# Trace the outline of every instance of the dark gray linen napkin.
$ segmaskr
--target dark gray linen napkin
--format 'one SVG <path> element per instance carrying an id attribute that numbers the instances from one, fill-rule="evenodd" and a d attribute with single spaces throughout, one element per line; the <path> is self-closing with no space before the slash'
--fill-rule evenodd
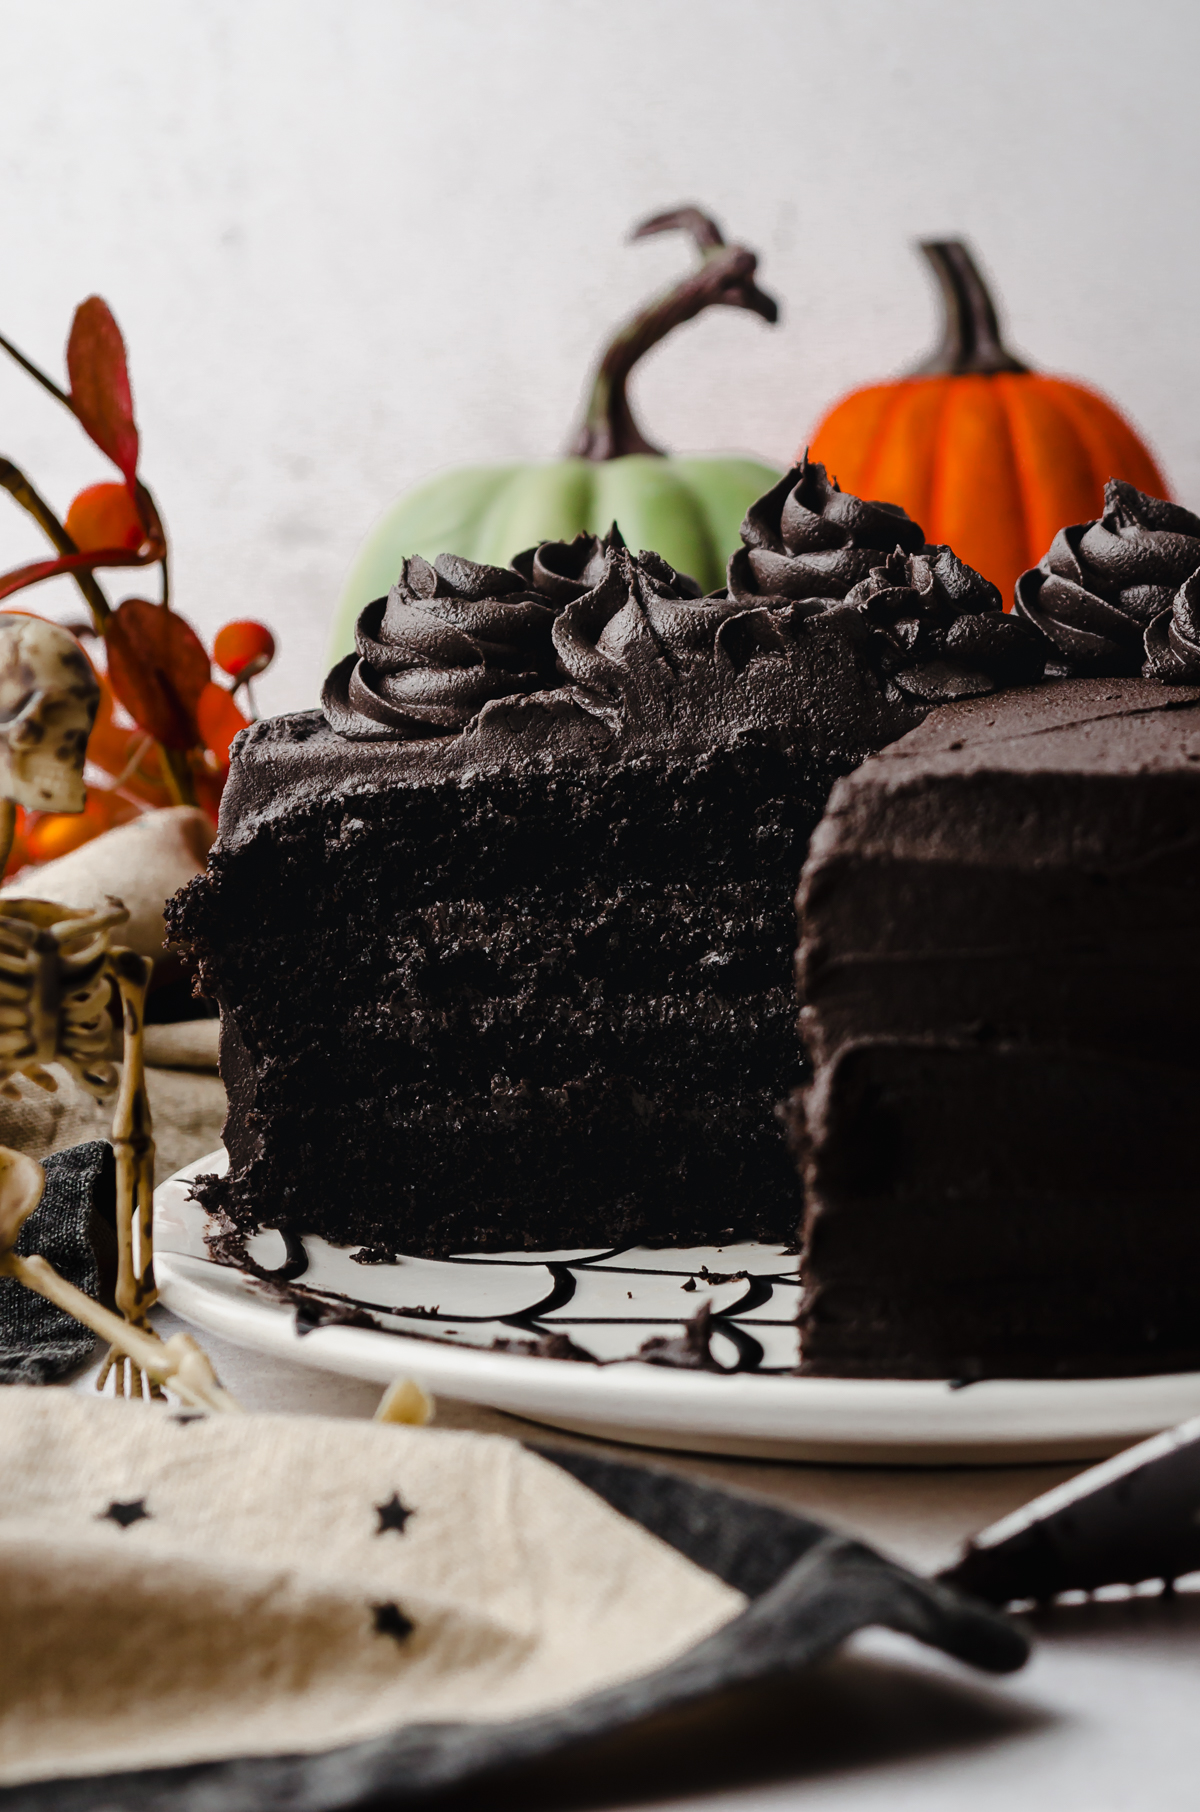
<path id="1" fill-rule="evenodd" d="M 95 1298 L 100 1292 L 100 1274 L 93 1238 L 96 1227 L 112 1226 L 115 1209 L 115 1162 L 112 1146 L 100 1139 L 71 1147 L 43 1159 L 47 1185 L 41 1202 L 22 1230 L 15 1249 L 21 1256 L 42 1255 L 68 1281 Z M 0 1384 L 42 1385 L 55 1382 L 89 1361 L 95 1345 L 95 1335 L 71 1316 L 12 1278 L 0 1277 Z"/>

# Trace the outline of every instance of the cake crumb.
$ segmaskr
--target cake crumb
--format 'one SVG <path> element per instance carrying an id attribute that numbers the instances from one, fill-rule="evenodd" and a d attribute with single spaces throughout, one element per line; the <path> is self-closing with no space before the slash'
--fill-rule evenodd
<path id="1" fill-rule="evenodd" d="M 691 1319 L 684 1323 L 681 1334 L 675 1337 L 655 1336 L 645 1340 L 635 1356 L 645 1363 L 682 1369 L 722 1370 L 711 1354 L 711 1300 L 706 1300 Z"/>

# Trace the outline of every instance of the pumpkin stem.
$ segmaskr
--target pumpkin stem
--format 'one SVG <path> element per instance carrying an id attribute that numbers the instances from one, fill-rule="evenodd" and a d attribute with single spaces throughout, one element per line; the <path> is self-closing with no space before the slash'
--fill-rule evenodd
<path id="1" fill-rule="evenodd" d="M 966 245 L 960 240 L 920 243 L 920 249 L 931 265 L 940 285 L 945 310 L 941 343 L 930 357 L 914 369 L 911 375 L 958 375 L 1029 371 L 1029 367 L 1009 353 L 1003 344 L 993 301 Z"/>
<path id="2" fill-rule="evenodd" d="M 756 255 L 741 245 L 727 245 L 713 220 L 692 206 L 654 216 L 640 224 L 631 236 L 634 240 L 677 228 L 689 231 L 702 259 L 698 269 L 635 316 L 611 341 L 597 369 L 584 418 L 570 448 L 570 455 L 598 462 L 633 454 L 664 454 L 644 437 L 632 414 L 626 391 L 627 380 L 637 361 L 674 328 L 716 304 L 750 309 L 771 324 L 778 320 L 778 304 L 755 285 Z"/>

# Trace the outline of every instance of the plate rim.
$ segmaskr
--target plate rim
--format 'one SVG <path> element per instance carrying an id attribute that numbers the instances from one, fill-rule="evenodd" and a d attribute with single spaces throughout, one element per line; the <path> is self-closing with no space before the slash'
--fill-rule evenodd
<path id="1" fill-rule="evenodd" d="M 385 1384 L 402 1375 L 413 1376 L 432 1393 L 491 1407 L 544 1423 L 640 1445 L 844 1463 L 975 1464 L 1101 1457 L 1200 1412 L 1200 1373 L 1153 1374 L 1119 1378 L 981 1380 L 966 1387 L 943 1380 L 829 1378 L 676 1370 L 627 1359 L 596 1366 L 421 1338 L 389 1330 L 327 1325 L 299 1335 L 290 1306 L 258 1296 L 245 1272 L 163 1249 L 154 1260 L 160 1299 L 184 1320 L 242 1347 L 290 1362 Z M 183 1166 L 155 1189 L 156 1217 L 195 1176 L 227 1159 L 223 1149 Z M 213 1288 L 209 1273 L 224 1273 L 222 1286 Z"/>

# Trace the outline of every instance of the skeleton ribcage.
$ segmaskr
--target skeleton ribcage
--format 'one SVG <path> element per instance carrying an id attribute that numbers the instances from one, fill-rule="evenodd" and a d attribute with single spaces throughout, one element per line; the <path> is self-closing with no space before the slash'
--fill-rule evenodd
<path id="1" fill-rule="evenodd" d="M 0 901 L 0 1078 L 0 1094 L 19 1095 L 12 1078 L 19 1074 L 52 1091 L 57 1084 L 43 1066 L 51 1061 L 63 1065 L 84 1089 L 99 1099 L 113 1094 L 119 1075 L 107 1056 L 114 1035 L 109 1006 L 113 991 L 108 931 L 129 917 L 122 907 L 95 914 L 41 900 Z"/>

